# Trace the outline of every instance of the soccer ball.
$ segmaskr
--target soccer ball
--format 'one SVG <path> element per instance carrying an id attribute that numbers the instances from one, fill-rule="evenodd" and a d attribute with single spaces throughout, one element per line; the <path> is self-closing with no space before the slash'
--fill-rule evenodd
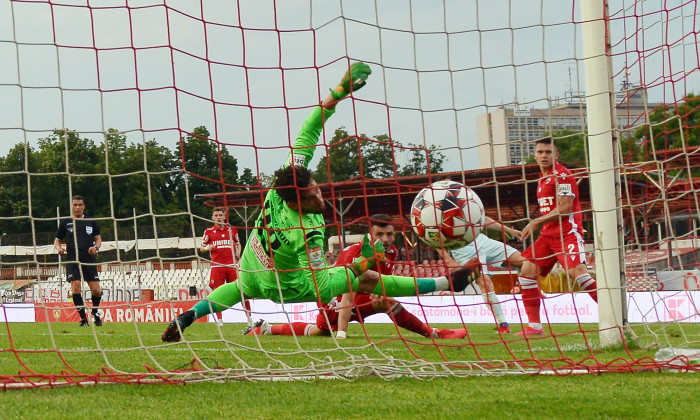
<path id="1" fill-rule="evenodd" d="M 474 191 L 460 183 L 452 181 L 440 181 L 432 184 L 419 192 L 413 202 L 411 209 L 411 222 L 414 230 L 422 241 L 429 246 L 437 249 L 452 250 L 464 247 L 475 239 L 481 232 L 484 222 L 484 208 L 481 200 Z"/>

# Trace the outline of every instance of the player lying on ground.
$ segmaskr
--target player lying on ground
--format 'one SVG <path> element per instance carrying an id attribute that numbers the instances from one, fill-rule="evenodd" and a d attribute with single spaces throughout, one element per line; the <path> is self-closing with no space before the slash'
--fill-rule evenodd
<path id="1" fill-rule="evenodd" d="M 367 293 L 360 292 L 356 293 L 349 292 L 332 299 L 329 303 L 321 305 L 315 324 L 310 324 L 299 322 L 271 326 L 265 320 L 260 320 L 253 326 L 245 330 L 244 334 L 300 335 L 315 336 L 330 336 L 332 331 L 337 331 L 337 338 L 343 340 L 346 336 L 349 322 L 362 322 L 366 318 L 376 314 L 386 313 L 398 326 L 423 336 L 443 339 L 452 338 L 464 338 L 466 334 L 466 329 L 435 329 L 424 323 L 393 298 Z M 370 238 L 372 242 L 379 240 L 385 250 L 385 262 L 377 267 L 377 271 L 383 276 L 391 275 L 397 255 L 397 249 L 394 244 L 395 238 L 395 229 L 391 222 L 391 217 L 386 214 L 377 214 L 370 217 Z M 361 256 L 361 242 L 345 248 L 338 257 L 335 266 L 351 265 L 353 261 Z"/>
<path id="2" fill-rule="evenodd" d="M 175 342 L 181 340 L 181 332 L 199 318 L 231 307 L 245 298 L 269 299 L 278 303 L 301 302 L 330 302 L 333 297 L 352 291 L 367 292 L 391 296 L 407 296 L 446 290 L 463 291 L 479 274 L 479 262 L 475 260 L 451 274 L 450 278 L 418 278 L 394 276 L 382 276 L 372 270 L 383 257 L 384 250 L 381 242 L 372 244 L 367 236 L 363 242 L 361 256 L 349 266 L 327 267 L 324 250 L 325 232 L 323 213 L 325 205 L 320 189 L 307 168 L 312 158 L 325 121 L 334 114 L 336 104 L 347 95 L 362 88 L 371 71 L 365 63 L 354 63 L 342 80 L 304 122 L 284 167 L 276 171 L 272 189 L 266 194 L 262 211 L 255 224 L 241 258 L 238 282 L 226 284 L 213 291 L 209 296 L 171 322 L 162 335 L 162 341 Z"/>
<path id="3" fill-rule="evenodd" d="M 491 239 L 482 233 L 477 236 L 475 240 L 464 247 L 450 252 L 442 250 L 438 250 L 449 267 L 462 264 L 474 258 L 478 258 L 481 264 L 481 276 L 475 281 L 480 289 L 483 299 L 494 315 L 498 324 L 497 329 L 499 333 L 510 333 L 511 329 L 506 319 L 491 279 L 490 267 L 499 267 L 504 265 L 521 268 L 525 260 L 516 249 L 502 242 Z M 505 233 L 517 238 L 521 237 L 521 231 L 510 228 L 489 217 L 485 217 L 484 228 Z"/>

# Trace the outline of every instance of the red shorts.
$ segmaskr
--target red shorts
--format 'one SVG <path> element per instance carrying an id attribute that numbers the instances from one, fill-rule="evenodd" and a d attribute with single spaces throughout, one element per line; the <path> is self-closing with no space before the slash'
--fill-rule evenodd
<path id="1" fill-rule="evenodd" d="M 578 233 L 565 235 L 562 242 L 562 237 L 540 236 L 531 247 L 527 248 L 521 255 L 539 267 L 540 271 L 539 275 L 546 276 L 558 261 L 564 269 L 569 270 L 580 264 L 586 264 L 586 257 L 583 239 Z"/>
<path id="2" fill-rule="evenodd" d="M 319 313 L 316 320 L 316 326 L 321 330 L 329 331 L 327 330 L 337 331 L 338 327 L 338 308 L 340 303 L 335 297 L 329 304 L 325 304 L 319 308 Z M 372 301 L 369 294 L 365 293 L 357 293 L 355 296 L 350 322 L 361 322 L 361 320 L 377 313 L 372 306 Z"/>
<path id="3" fill-rule="evenodd" d="M 210 276 L 209 287 L 213 290 L 217 288 L 226 283 L 230 283 L 236 281 L 238 277 L 236 269 L 232 267 L 218 266 L 212 266 Z"/>

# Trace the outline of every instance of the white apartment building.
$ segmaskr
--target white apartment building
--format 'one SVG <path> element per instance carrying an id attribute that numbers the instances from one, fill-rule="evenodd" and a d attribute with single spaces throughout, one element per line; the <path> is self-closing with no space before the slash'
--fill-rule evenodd
<path id="1" fill-rule="evenodd" d="M 534 141 L 549 134 L 563 131 L 586 132 L 586 106 L 583 94 L 567 95 L 564 100 L 550 101 L 551 107 L 543 109 L 503 106 L 493 112 L 477 116 L 477 136 L 479 168 L 485 168 L 518 165 L 534 154 Z M 646 91 L 641 88 L 623 84 L 623 90 L 616 94 L 616 107 L 617 127 L 621 130 L 638 126 L 646 122 L 645 114 L 654 110 L 660 104 L 646 104 Z"/>

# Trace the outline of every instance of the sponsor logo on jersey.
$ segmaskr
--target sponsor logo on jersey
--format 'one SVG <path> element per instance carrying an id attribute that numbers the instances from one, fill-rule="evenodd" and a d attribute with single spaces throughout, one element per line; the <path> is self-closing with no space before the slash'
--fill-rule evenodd
<path id="1" fill-rule="evenodd" d="M 250 242 L 250 246 L 259 262 L 264 266 L 269 269 L 273 268 L 272 260 L 265 252 L 257 236 L 258 235 L 253 234 Z"/>
<path id="2" fill-rule="evenodd" d="M 309 259 L 311 267 L 316 269 L 325 267 L 323 256 L 323 250 L 319 247 L 312 247 L 309 252 Z"/>
<path id="3" fill-rule="evenodd" d="M 215 248 L 232 248 L 232 244 L 233 245 L 231 240 L 215 240 L 217 241 L 213 241 L 212 244 Z"/>

